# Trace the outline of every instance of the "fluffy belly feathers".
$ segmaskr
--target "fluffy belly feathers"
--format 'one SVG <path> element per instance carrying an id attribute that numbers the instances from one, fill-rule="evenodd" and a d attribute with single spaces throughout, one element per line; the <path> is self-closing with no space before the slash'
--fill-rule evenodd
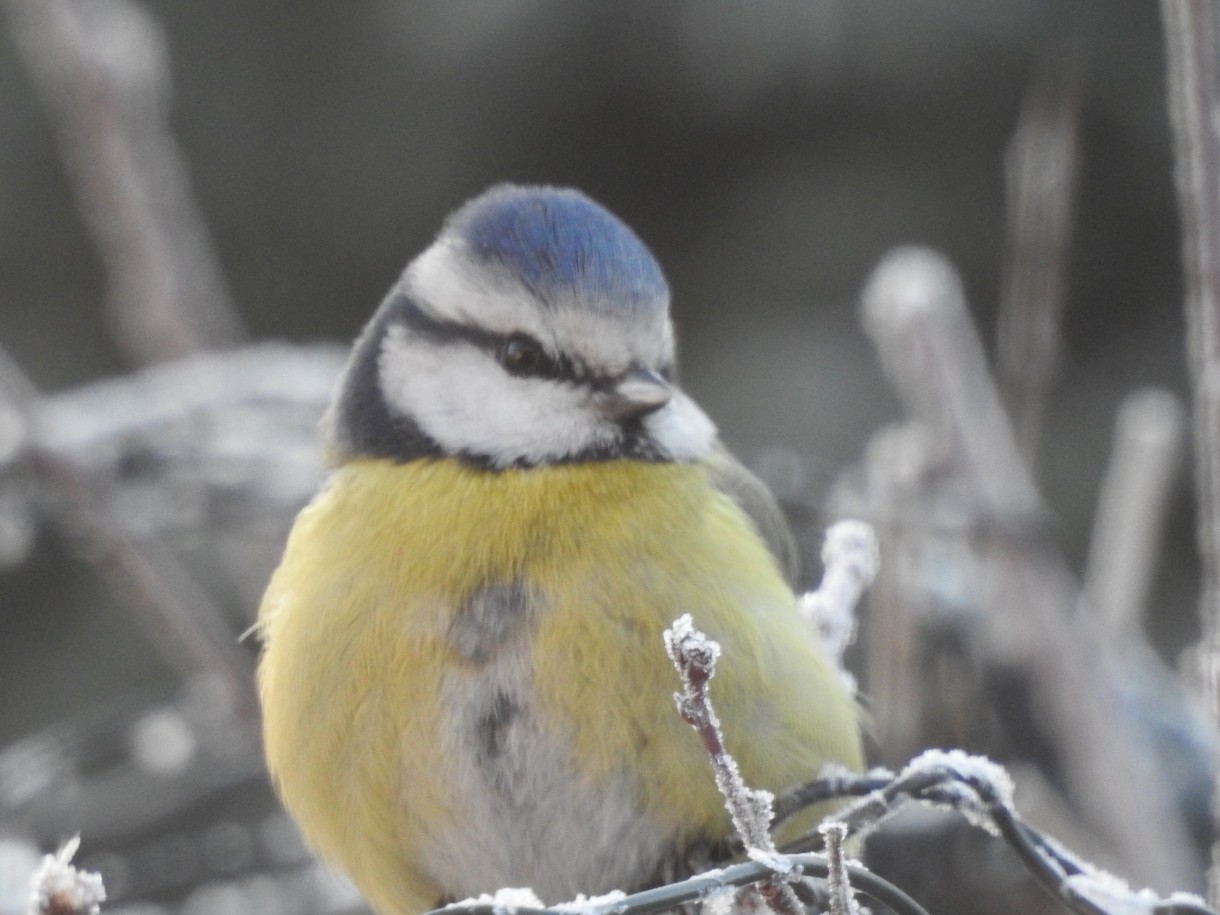
<path id="1" fill-rule="evenodd" d="M 299 518 L 261 611 L 265 656 L 260 670 L 268 761 L 286 802 L 319 852 L 348 870 L 381 911 L 407 913 L 504 885 L 530 885 L 549 903 L 577 893 L 637 887 L 691 843 L 728 834 L 729 824 L 698 739 L 673 710 L 677 680 L 663 649 L 660 632 L 685 611 L 725 649 L 711 694 L 747 783 L 777 790 L 815 776 L 822 761 L 861 765 L 854 709 L 824 654 L 793 610 L 791 594 L 744 515 L 712 488 L 700 466 L 620 462 L 483 473 L 450 461 L 362 461 L 343 466 Z"/>

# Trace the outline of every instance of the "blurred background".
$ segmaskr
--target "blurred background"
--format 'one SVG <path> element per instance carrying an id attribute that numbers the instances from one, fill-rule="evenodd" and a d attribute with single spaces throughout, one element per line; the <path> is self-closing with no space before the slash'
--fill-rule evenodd
<path id="1" fill-rule="evenodd" d="M 838 506 L 863 504 L 843 493 L 879 430 L 905 415 L 858 317 L 860 293 L 878 260 L 896 244 L 932 245 L 956 265 L 982 343 L 994 354 L 1012 251 L 1008 194 L 1021 117 L 1047 110 L 1074 152 L 1062 188 L 1071 225 L 1062 254 L 1060 344 L 1029 466 L 1043 499 L 1040 533 L 1069 574 L 1083 575 L 1120 404 L 1134 390 L 1155 385 L 1187 401 L 1181 274 L 1160 20 L 1154 3 L 834 0 L 756 4 L 550 0 L 409 4 L 388 0 L 172 3 L 165 0 L 4 0 L 0 20 L 0 331 L 9 404 L 1 413 L 0 749 L 0 901 L 32 852 L 83 829 L 86 862 L 103 869 L 117 912 L 339 911 L 357 904 L 342 884 L 314 872 L 265 788 L 241 681 L 255 648 L 231 640 L 249 624 L 293 513 L 321 479 L 312 432 L 343 351 L 408 260 L 428 244 L 449 210 L 499 180 L 579 186 L 635 227 L 669 274 L 686 387 L 718 423 L 725 441 L 777 489 L 800 531 L 809 583 L 817 581 L 819 534 Z M 1140 662 L 1160 684 L 1198 634 L 1191 476 L 1184 465 L 1165 495 L 1165 544 L 1154 543 L 1146 606 L 1151 655 Z M 1016 736 L 1002 707 L 984 728 L 930 733 L 1028 760 L 1062 789 L 1061 756 Z M 1173 710 L 1168 731 L 1186 730 L 1182 803 L 1205 824 L 1211 745 Z M 123 302 L 151 288 L 199 309 L 186 331 Z M 229 360 L 206 352 L 264 343 Z M 176 609 L 155 607 L 167 581 Z"/>

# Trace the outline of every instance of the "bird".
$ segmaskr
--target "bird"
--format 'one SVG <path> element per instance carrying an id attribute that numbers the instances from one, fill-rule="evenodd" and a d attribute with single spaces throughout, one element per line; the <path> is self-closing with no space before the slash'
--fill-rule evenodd
<path id="1" fill-rule="evenodd" d="M 259 610 L 259 686 L 266 758 L 275 788 L 310 847 L 349 878 L 380 915 L 410 915 L 503 887 L 529 887 L 545 902 L 654 885 L 732 839 L 732 827 L 699 737 L 674 710 L 675 675 L 661 640 L 667 626 L 687 612 L 723 649 L 711 694 L 730 750 L 749 786 L 778 791 L 813 779 L 824 764 L 863 766 L 858 710 L 827 650 L 795 610 L 793 543 L 774 497 L 722 446 L 715 425 L 677 382 L 669 284 L 652 252 L 627 224 L 579 190 L 503 183 L 468 201 L 447 218 L 434 242 L 409 263 L 356 340 L 322 425 L 329 476 L 296 519 Z"/>

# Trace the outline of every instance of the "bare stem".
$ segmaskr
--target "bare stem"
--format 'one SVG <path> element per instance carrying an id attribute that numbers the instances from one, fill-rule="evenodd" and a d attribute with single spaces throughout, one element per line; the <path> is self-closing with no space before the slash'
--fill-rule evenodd
<path id="1" fill-rule="evenodd" d="M 958 574 L 978 582 L 969 600 L 983 610 L 977 629 L 981 656 L 997 668 L 1020 674 L 1030 687 L 1064 767 L 1064 777 L 1073 798 L 1142 882 L 1163 887 L 1189 886 L 1193 880 L 1188 838 L 1163 781 L 1156 777 L 1153 760 L 1121 713 L 1094 635 L 1081 626 L 1075 612 L 1080 593 L 1064 561 L 1044 536 L 1044 511 L 1002 407 L 953 267 L 932 251 L 906 248 L 889 254 L 875 271 L 863 296 L 864 321 L 891 381 L 905 403 L 911 426 L 923 438 L 923 470 L 913 470 L 906 551 L 923 555 L 923 565 L 911 562 L 912 577 L 899 593 L 927 591 L 927 565 L 948 554 L 959 558 Z M 1146 786 L 1133 795 L 1131 784 Z"/>
<path id="2" fill-rule="evenodd" d="M 97 247 L 106 272 L 108 309 L 117 341 L 137 363 L 161 361 L 241 340 L 246 334 L 231 302 L 203 222 L 189 190 L 184 160 L 168 129 L 169 76 L 164 39 L 155 21 L 133 0 L 99 0 L 84 5 L 61 0 L 3 0 L 18 51 L 48 110 L 81 216 Z"/>
<path id="3" fill-rule="evenodd" d="M 1220 105 L 1220 55 L 1217 51 L 1217 8 L 1211 0 L 1161 0 L 1168 73 L 1168 103 L 1174 143 L 1186 295 L 1188 350 L 1194 393 L 1193 412 L 1198 519 L 1198 535 L 1202 574 L 1200 609 L 1203 636 L 1200 654 L 1206 696 L 1213 720 L 1220 728 L 1220 137 L 1216 118 Z M 1209 877 L 1209 901 L 1220 906 L 1220 845 L 1213 848 L 1213 862 Z M 1220 817 L 1220 792 L 1213 799 L 1213 811 Z"/>
<path id="4" fill-rule="evenodd" d="M 998 377 L 1025 461 L 1033 468 L 1038 449 L 1044 408 L 1061 349 L 1060 323 L 1066 290 L 1066 262 L 1071 235 L 1078 156 L 1078 79 L 1063 65 L 1045 66 L 1032 82 L 1006 156 L 1008 230 L 997 339 Z"/>
<path id="5" fill-rule="evenodd" d="M 830 822 L 820 827 L 820 831 L 824 837 L 826 854 L 829 865 L 828 884 L 830 896 L 830 915 L 858 915 L 860 908 L 855 898 L 848 874 L 846 853 L 844 847 L 848 832 L 846 824 L 839 822 Z"/>
<path id="6" fill-rule="evenodd" d="M 1100 629 L 1113 644 L 1138 635 L 1154 571 L 1170 494 L 1179 467 L 1183 427 L 1182 408 L 1169 391 L 1148 389 L 1128 396 L 1120 408 L 1109 466 L 1102 483 L 1091 541 L 1084 587 L 1086 610 L 1098 621 Z"/>

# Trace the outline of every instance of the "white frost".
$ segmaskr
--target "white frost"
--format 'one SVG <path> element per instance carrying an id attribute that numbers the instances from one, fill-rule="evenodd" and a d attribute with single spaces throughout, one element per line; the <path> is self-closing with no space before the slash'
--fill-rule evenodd
<path id="1" fill-rule="evenodd" d="M 545 908 L 544 904 L 538 897 L 531 888 L 502 888 L 491 894 L 486 893 L 447 905 L 445 908 L 461 908 L 474 905 L 493 906 L 498 915 L 511 915 L 519 908 Z"/>
<path id="2" fill-rule="evenodd" d="M 844 653 L 854 640 L 857 626 L 856 607 L 863 592 L 873 581 L 879 568 L 879 557 L 877 539 L 870 525 L 860 521 L 846 520 L 832 525 L 826 533 L 822 554 L 824 573 L 818 589 L 799 596 L 797 604 L 798 612 L 820 635 L 825 645 L 842 670 Z M 855 680 L 843 669 L 844 680 L 851 693 L 855 694 Z"/>
<path id="3" fill-rule="evenodd" d="M 70 863 L 79 848 L 80 840 L 78 835 L 65 843 L 56 854 L 44 856 L 41 864 L 32 879 L 31 915 L 36 915 L 47 910 L 54 900 L 58 911 L 62 911 L 64 906 L 81 915 L 97 915 L 106 896 L 101 876 L 93 872 L 79 870 Z"/>
<path id="4" fill-rule="evenodd" d="M 628 895 L 620 890 L 614 890 L 603 895 L 587 897 L 581 893 L 574 900 L 551 907 L 553 910 L 572 913 L 597 912 L 601 913 L 621 910 L 624 906 L 622 904 Z"/>
<path id="5" fill-rule="evenodd" d="M 783 854 L 773 848 L 757 848 L 751 847 L 746 850 L 749 859 L 765 866 L 777 875 L 786 876 L 793 874 L 796 868 L 788 856 Z"/>
<path id="6" fill-rule="evenodd" d="M 1070 888 L 1106 912 L 1110 915 L 1153 915 L 1154 911 L 1163 901 L 1153 892 L 1147 889 L 1133 891 L 1119 878 L 1106 872 L 1099 871 L 1091 873 L 1067 876 L 1065 882 Z"/>

